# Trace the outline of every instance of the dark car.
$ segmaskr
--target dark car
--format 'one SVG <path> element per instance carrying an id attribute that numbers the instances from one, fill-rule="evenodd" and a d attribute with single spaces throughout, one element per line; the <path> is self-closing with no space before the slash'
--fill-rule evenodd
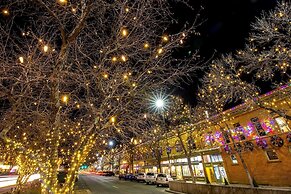
<path id="1" fill-rule="evenodd" d="M 124 177 L 125 180 L 135 180 L 135 178 L 134 174 L 130 173 L 128 175 L 127 173 Z"/>
<path id="2" fill-rule="evenodd" d="M 119 180 L 124 179 L 125 179 L 126 174 L 119 174 L 118 178 L 119 176 Z"/>
<path id="3" fill-rule="evenodd" d="M 114 176 L 115 175 L 114 172 L 110 171 L 105 171 L 103 176 Z"/>

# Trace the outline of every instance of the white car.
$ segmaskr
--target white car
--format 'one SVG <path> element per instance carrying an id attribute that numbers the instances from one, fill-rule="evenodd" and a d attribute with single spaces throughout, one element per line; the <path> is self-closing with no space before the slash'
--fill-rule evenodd
<path id="1" fill-rule="evenodd" d="M 136 181 L 138 182 L 142 182 L 145 181 L 145 173 L 138 173 L 136 177 Z"/>
<path id="2" fill-rule="evenodd" d="M 169 181 L 173 181 L 173 180 L 170 175 L 161 173 L 157 175 L 156 182 L 157 187 L 161 186 L 159 185 L 165 186 L 163 185 L 167 186 L 169 185 Z"/>
<path id="3" fill-rule="evenodd" d="M 146 172 L 145 180 L 146 184 L 155 184 L 156 182 L 157 174 L 156 173 L 148 172 L 147 174 Z"/>

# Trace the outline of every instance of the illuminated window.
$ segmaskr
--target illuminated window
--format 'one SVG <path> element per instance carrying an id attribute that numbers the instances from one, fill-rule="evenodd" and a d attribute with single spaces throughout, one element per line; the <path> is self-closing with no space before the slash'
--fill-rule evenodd
<path id="1" fill-rule="evenodd" d="M 232 163 L 233 164 L 238 164 L 238 161 L 235 155 L 233 154 L 231 155 L 230 156 Z"/>
<path id="2" fill-rule="evenodd" d="M 266 150 L 266 154 L 268 158 L 269 161 L 278 161 L 279 159 L 279 158 L 275 150 L 269 149 L 270 150 Z"/>
<path id="3" fill-rule="evenodd" d="M 211 163 L 211 160 L 210 155 L 203 155 L 203 159 L 205 163 Z"/>
<path id="4" fill-rule="evenodd" d="M 189 166 L 182 166 L 183 176 L 191 176 Z"/>
<path id="5" fill-rule="evenodd" d="M 290 131 L 290 129 L 284 118 L 280 117 L 279 117 L 275 118 L 275 119 L 281 131 L 282 132 L 286 132 Z"/>

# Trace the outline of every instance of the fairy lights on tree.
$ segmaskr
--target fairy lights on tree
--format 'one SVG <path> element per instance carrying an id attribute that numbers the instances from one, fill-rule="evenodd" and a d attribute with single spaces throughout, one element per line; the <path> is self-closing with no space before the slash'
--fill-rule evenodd
<path id="1" fill-rule="evenodd" d="M 252 26 L 252 31 L 250 35 L 250 41 L 244 50 L 238 51 L 238 55 L 226 55 L 212 62 L 209 73 L 202 79 L 202 87 L 199 94 L 200 99 L 204 102 L 207 97 L 206 103 L 211 106 L 215 105 L 215 109 L 219 112 L 223 111 L 224 106 L 231 102 L 254 102 L 249 104 L 252 106 L 256 105 L 268 111 L 290 120 L 291 116 L 286 111 L 281 109 L 274 104 L 274 102 L 262 101 L 259 97 L 260 89 L 257 85 L 257 81 L 268 81 L 273 83 L 275 87 L 278 87 L 277 81 L 280 81 L 279 87 L 284 89 L 283 84 L 290 86 L 290 59 L 291 55 L 290 50 L 290 19 L 291 5 L 287 2 L 283 2 L 278 4 L 275 10 L 267 14 L 263 14 Z M 281 90 L 282 96 L 289 95 L 283 90 Z"/>
<path id="2" fill-rule="evenodd" d="M 286 1 L 281 1 L 274 10 L 268 13 L 264 13 L 253 23 L 250 35 L 245 49 L 238 52 L 237 56 L 240 62 L 244 63 L 243 71 L 247 73 L 254 74 L 257 79 L 264 80 L 276 80 L 276 76 L 282 76 L 288 82 L 290 82 L 290 64 L 291 52 L 290 47 L 291 43 L 290 39 L 291 33 L 290 18 L 291 20 L 291 7 L 290 2 Z M 284 84 L 284 80 L 279 80 L 283 81 Z"/>
<path id="3" fill-rule="evenodd" d="M 195 57 L 181 60 L 173 59 L 171 54 L 173 50 L 181 46 L 180 42 L 185 40 L 194 32 L 195 24 L 183 29 L 178 33 L 165 35 L 167 28 L 171 23 L 172 14 L 169 9 L 168 2 L 160 0 L 142 0 L 130 2 L 122 1 L 99 1 L 88 0 L 78 1 L 74 0 L 44 1 L 40 0 L 34 1 L 19 0 L 15 1 L 3 0 L 0 7 L 5 7 L 1 10 L 0 29 L 0 77 L 1 131 L 0 136 L 7 146 L 8 150 L 30 160 L 19 159 L 20 165 L 25 167 L 24 162 L 31 160 L 40 171 L 42 182 L 42 193 L 71 193 L 74 186 L 74 180 L 79 168 L 86 159 L 93 147 L 112 135 L 119 134 L 123 137 L 135 132 L 137 124 L 132 122 L 141 112 L 144 94 L 152 91 L 164 84 L 178 84 L 180 77 L 186 78 L 198 66 L 192 63 Z M 57 175 L 60 164 L 68 166 L 68 172 L 65 182 L 62 186 L 58 183 Z M 24 168 L 21 172 L 26 173 Z"/>

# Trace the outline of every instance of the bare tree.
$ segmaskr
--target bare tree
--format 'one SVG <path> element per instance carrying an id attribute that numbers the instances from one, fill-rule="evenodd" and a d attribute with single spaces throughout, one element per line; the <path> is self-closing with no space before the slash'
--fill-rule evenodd
<path id="1" fill-rule="evenodd" d="M 228 56 L 223 56 L 219 59 L 215 60 L 211 66 L 210 72 L 202 78 L 203 89 L 202 87 L 199 94 L 199 98 L 209 107 L 216 109 L 220 112 L 222 111 L 225 105 L 232 103 L 245 103 L 253 108 L 254 105 L 269 111 L 289 120 L 291 119 L 291 116 L 286 113 L 289 112 L 284 109 L 277 108 L 274 104 L 267 101 L 262 100 L 259 96 L 260 92 L 260 88 L 257 86 L 255 81 L 249 80 L 253 78 L 243 75 L 242 69 L 238 63 L 231 55 L 226 55 Z M 283 97 L 289 95 L 289 91 L 284 91 L 283 89 L 278 89 L 277 93 Z M 250 108 L 247 105 L 246 108 Z"/>
<path id="2" fill-rule="evenodd" d="M 254 74 L 257 79 L 266 80 L 274 80 L 282 82 L 290 82 L 290 65 L 291 53 L 290 49 L 291 41 L 290 39 L 291 35 L 291 29 L 290 25 L 291 17 L 291 6 L 290 1 L 283 1 L 278 4 L 276 8 L 268 13 L 262 13 L 261 17 L 257 18 L 256 22 L 253 23 L 250 35 L 245 49 L 239 51 L 237 56 L 240 62 L 244 63 L 243 71 L 252 74 Z M 283 77 L 279 80 L 278 77 Z"/>
<path id="3" fill-rule="evenodd" d="M 174 96 L 169 96 L 165 103 L 167 103 L 166 107 L 160 114 L 156 113 L 151 115 L 153 117 L 152 122 L 160 129 L 156 131 L 154 142 L 167 141 L 169 137 L 178 137 L 177 145 L 173 145 L 179 152 L 183 152 L 186 156 L 189 169 L 191 175 L 191 179 L 195 182 L 195 178 L 193 168 L 191 162 L 191 157 L 192 149 L 194 149 L 195 145 L 194 139 L 192 138 L 190 133 L 188 140 L 184 140 L 182 136 L 185 132 L 190 126 L 192 115 L 190 106 L 184 104 L 181 98 Z M 160 149 L 159 142 L 156 146 L 158 145 L 158 147 L 153 147 L 156 149 Z M 165 148 L 170 145 L 166 144 Z"/>
<path id="4" fill-rule="evenodd" d="M 172 52 L 181 45 L 188 35 L 195 31 L 195 23 L 175 34 L 167 34 L 167 28 L 173 20 L 168 1 L 156 0 L 122 1 L 85 0 L 79 1 L 74 0 L 42 1 L 19 0 L 15 1 L 3 0 L 1 4 L 2 10 L 0 32 L 0 77 L 1 129 L 0 135 L 3 140 L 13 151 L 23 155 L 35 161 L 40 172 L 42 181 L 42 193 L 68 193 L 72 192 L 77 171 L 97 141 L 104 139 L 113 134 L 127 134 L 132 119 L 141 108 L 144 94 L 166 84 L 178 84 L 180 78 L 184 79 L 198 66 L 192 63 L 196 56 L 186 60 L 173 59 Z M 57 177 L 59 164 L 67 164 L 69 168 L 65 183 L 60 187 Z"/>

